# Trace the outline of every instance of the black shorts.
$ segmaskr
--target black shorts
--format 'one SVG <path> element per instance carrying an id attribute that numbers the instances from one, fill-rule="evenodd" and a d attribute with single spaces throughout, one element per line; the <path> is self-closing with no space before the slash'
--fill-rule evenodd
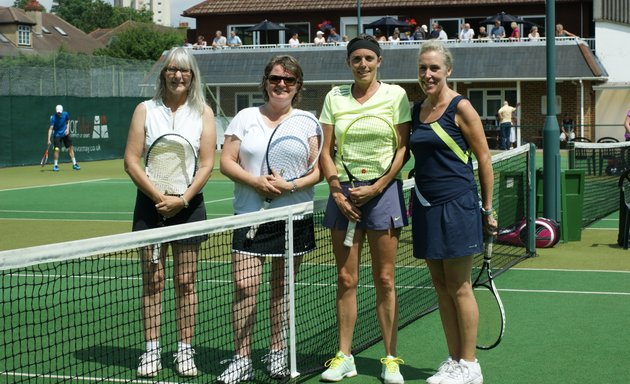
<path id="1" fill-rule="evenodd" d="M 60 148 L 62 142 L 64 144 L 65 148 L 69 148 L 72 144 L 72 140 L 69 134 L 65 136 L 61 137 L 54 137 L 53 142 L 55 148 Z"/>
<path id="2" fill-rule="evenodd" d="M 286 242 L 285 238 L 286 230 L 286 225 L 285 221 L 276 221 L 260 225 L 253 239 L 247 239 L 247 233 L 250 229 L 250 227 L 239 228 L 234 230 L 232 247 L 234 252 L 258 256 L 271 256 L 280 257 L 286 255 Z M 293 220 L 293 232 L 294 236 L 293 245 L 293 251 L 295 256 L 299 256 L 315 249 L 314 222 L 312 216 L 299 220 Z"/>
<path id="3" fill-rule="evenodd" d="M 155 203 L 142 192 L 138 189 L 137 194 L 133 218 L 132 231 L 141 231 L 158 227 L 162 219 L 155 208 Z M 189 203 L 189 207 L 181 210 L 178 214 L 164 221 L 164 225 L 168 226 L 206 220 L 206 211 L 204 203 L 203 194 L 199 193 Z M 185 244 L 193 244 L 200 243 L 208 239 L 208 235 L 203 235 L 174 241 L 174 243 Z"/>

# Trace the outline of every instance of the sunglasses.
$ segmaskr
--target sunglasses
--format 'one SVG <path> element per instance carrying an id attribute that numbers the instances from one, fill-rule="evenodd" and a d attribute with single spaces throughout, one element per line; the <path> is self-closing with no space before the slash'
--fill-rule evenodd
<path id="1" fill-rule="evenodd" d="M 273 75 L 269 75 L 271 76 L 267 76 L 267 80 L 272 84 L 276 85 L 280 83 L 282 81 L 284 81 L 285 85 L 290 86 L 295 86 L 297 82 L 297 78 L 293 77 L 288 77 Z"/>

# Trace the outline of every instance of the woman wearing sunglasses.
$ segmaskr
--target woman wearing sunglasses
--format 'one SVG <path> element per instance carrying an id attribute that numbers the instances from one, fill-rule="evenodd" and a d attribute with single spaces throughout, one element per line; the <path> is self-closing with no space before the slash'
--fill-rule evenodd
<path id="1" fill-rule="evenodd" d="M 246 108 L 237 113 L 226 130 L 220 165 L 221 172 L 235 182 L 234 203 L 235 215 L 259 211 L 267 198 L 272 199 L 270 209 L 313 200 L 314 185 L 321 180 L 320 172 L 317 166 L 307 175 L 290 182 L 275 174 L 267 174 L 265 159 L 267 144 L 274 130 L 282 121 L 295 114 L 307 114 L 316 119 L 311 113 L 294 108 L 299 100 L 303 82 L 303 72 L 297 60 L 291 56 L 276 56 L 266 65 L 260 86 L 266 103 L 259 107 Z M 271 286 L 270 309 L 271 331 L 270 351 L 264 359 L 265 367 L 272 378 L 281 378 L 288 375 L 287 348 L 283 335 L 284 301 L 284 272 L 285 230 L 283 224 L 268 223 L 261 225 L 253 238 L 247 235 L 249 228 L 241 228 L 234 231 L 232 247 L 232 261 L 234 285 L 233 322 L 235 353 L 228 367 L 216 380 L 221 383 L 233 384 L 254 379 L 251 355 L 252 335 L 256 320 L 256 298 L 260 287 L 265 260 L 268 256 L 272 264 L 268 282 Z M 313 219 L 294 220 L 295 243 L 301 245 L 300 254 L 313 250 L 315 246 Z M 295 257 L 295 271 L 297 271 L 301 257 Z"/>

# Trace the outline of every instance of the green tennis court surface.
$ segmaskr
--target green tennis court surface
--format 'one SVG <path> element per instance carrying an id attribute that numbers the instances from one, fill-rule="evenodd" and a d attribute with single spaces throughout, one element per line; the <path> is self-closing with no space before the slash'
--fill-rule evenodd
<path id="1" fill-rule="evenodd" d="M 622 356 L 630 340 L 627 323 L 630 300 L 630 253 L 616 246 L 618 218 L 613 213 L 583 232 L 581 242 L 559 243 L 555 248 L 538 250 L 538 257 L 527 259 L 517 265 L 529 270 L 513 269 L 499 276 L 496 282 L 506 306 L 507 326 L 505 338 L 495 350 L 478 353 L 487 383 L 617 383 L 630 376 L 630 369 L 624 364 L 601 364 L 612 356 Z M 88 259 L 79 263 L 84 269 L 26 273 L 10 284 L 21 288 L 2 293 L 16 299 L 45 280 L 47 285 L 63 291 L 66 299 L 75 300 L 77 304 L 61 314 L 46 310 L 50 298 L 28 304 L 13 300 L 23 315 L 11 325 L 16 331 L 5 334 L 5 342 L 13 343 L 0 360 L 15 351 L 30 348 L 28 338 L 22 337 L 49 317 L 77 315 L 77 322 L 59 321 L 56 336 L 48 342 L 52 350 L 36 358 L 41 365 L 52 361 L 50 354 L 70 354 L 80 371 L 90 373 L 76 376 L 72 368 L 56 367 L 57 375 L 42 376 L 39 370 L 21 371 L 22 376 L 0 375 L 0 382 L 95 382 L 154 382 L 149 380 L 134 380 L 141 344 L 135 336 L 141 327 L 137 305 L 140 280 L 136 258 L 108 258 L 102 269 Z M 0 230 L 11 235 L 0 238 L 0 250 L 129 231 L 136 189 L 123 172 L 121 161 L 82 163 L 82 171 L 63 170 L 57 174 L 35 167 L 0 169 Z M 202 376 L 191 381 L 170 377 L 165 382 L 211 382 L 221 368 L 212 357 L 223 354 L 228 359 L 231 339 L 218 330 L 230 327 L 228 309 L 232 297 L 225 290 L 230 281 L 227 260 L 201 260 L 201 272 L 198 281 L 204 296 L 197 331 L 200 339 L 216 333 L 216 341 L 197 347 L 197 363 Z M 407 363 L 401 368 L 407 383 L 422 383 L 447 355 L 438 314 L 432 313 L 400 330 L 398 352 Z M 301 282 L 296 286 L 303 296 L 322 295 L 327 307 L 334 306 L 335 273 L 323 275 L 308 270 L 323 267 L 318 263 L 309 263 L 300 273 Z M 232 184 L 216 171 L 204 192 L 209 215 L 231 216 Z M 358 377 L 343 380 L 350 383 L 379 383 L 382 345 L 378 342 L 357 355 Z M 172 285 L 165 292 L 164 346 L 174 344 Z M 88 335 L 122 321 L 128 327 L 106 336 L 116 342 L 93 345 Z M 400 296 L 411 291 L 410 302 L 401 302 L 401 311 L 414 312 L 413 295 L 424 283 L 398 286 Z M 405 265 L 397 270 L 399 283 L 424 272 Z M 113 283 L 126 288 L 123 297 L 107 296 Z M 317 350 L 316 357 L 322 361 L 335 354 L 334 350 Z M 163 353 L 164 370 L 172 370 L 170 350 Z M 299 381 L 311 383 L 318 382 L 318 375 L 305 373 Z M 362 283 L 369 293 L 371 276 L 367 270 L 362 275 Z M 374 318 L 374 308 L 367 307 L 358 315 L 362 318 Z M 121 370 L 128 373 L 117 379 L 104 379 Z M 81 300 L 91 294 L 100 294 L 98 300 Z M 318 197 L 327 196 L 323 185 L 318 188 Z M 109 306 L 116 307 L 116 313 L 102 310 Z M 318 338 L 316 331 L 301 336 Z M 310 312 L 309 317 L 317 323 L 317 318 Z M 5 314 L 12 308 L 4 304 Z M 331 321 L 328 315 L 319 322 Z M 334 334 L 334 324 L 328 331 Z"/>

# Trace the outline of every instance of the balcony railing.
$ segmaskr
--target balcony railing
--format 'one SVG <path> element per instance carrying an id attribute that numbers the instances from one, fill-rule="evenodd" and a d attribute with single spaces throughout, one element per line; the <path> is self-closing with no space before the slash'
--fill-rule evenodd
<path id="1" fill-rule="evenodd" d="M 323 48 L 330 49 L 345 49 L 347 42 L 339 43 L 326 43 L 322 45 L 316 45 L 313 43 L 301 43 L 297 46 L 291 46 L 287 44 L 242 45 L 232 47 L 226 46 L 222 48 L 214 48 L 210 46 L 204 47 L 190 47 L 194 50 L 201 53 L 221 52 L 235 50 L 245 51 L 256 50 L 280 50 L 319 49 Z M 516 40 L 508 38 L 495 40 L 489 39 L 476 39 L 465 41 L 455 39 L 443 40 L 442 42 L 448 46 L 455 47 L 469 46 L 500 47 L 514 46 L 514 44 L 525 45 L 546 45 L 546 38 L 543 37 L 538 39 L 532 40 L 528 38 L 523 38 Z M 564 37 L 555 38 L 556 45 L 587 44 L 592 51 L 595 52 L 595 38 Z M 403 49 L 407 48 L 412 49 L 417 49 L 421 44 L 428 40 L 412 40 L 410 41 L 402 41 L 398 43 L 384 42 L 379 43 L 384 49 L 391 48 Z"/>

